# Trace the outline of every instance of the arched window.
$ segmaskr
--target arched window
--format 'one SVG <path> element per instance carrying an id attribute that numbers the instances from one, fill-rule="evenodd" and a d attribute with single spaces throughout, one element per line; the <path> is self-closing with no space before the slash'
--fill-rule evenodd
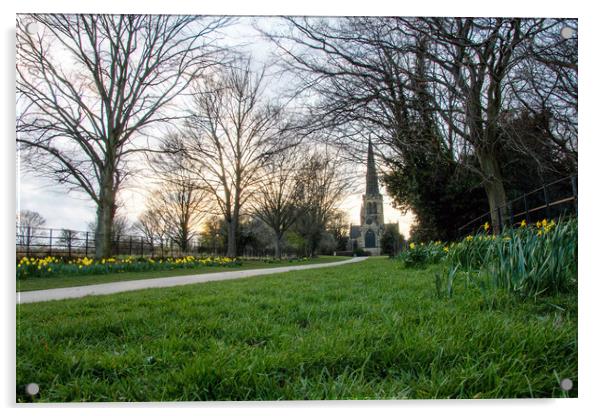
<path id="1" fill-rule="evenodd" d="M 365 234 L 364 240 L 365 244 L 365 248 L 375 248 L 376 246 L 376 239 L 375 234 L 372 230 L 368 230 Z"/>

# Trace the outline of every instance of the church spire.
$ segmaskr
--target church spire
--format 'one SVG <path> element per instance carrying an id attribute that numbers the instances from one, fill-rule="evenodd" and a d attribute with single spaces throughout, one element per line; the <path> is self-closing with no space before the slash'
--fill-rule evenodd
<path id="1" fill-rule="evenodd" d="M 366 186 L 366 195 L 379 195 L 378 182 L 375 164 L 373 151 L 371 139 L 369 139 L 368 154 L 367 163 Z"/>

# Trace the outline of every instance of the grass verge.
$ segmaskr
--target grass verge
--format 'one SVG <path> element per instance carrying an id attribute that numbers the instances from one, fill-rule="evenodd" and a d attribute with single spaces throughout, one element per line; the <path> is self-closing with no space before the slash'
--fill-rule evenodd
<path id="1" fill-rule="evenodd" d="M 39 277 L 17 280 L 16 287 L 16 291 L 27 291 L 69 287 L 134 280 L 201 274 L 227 272 L 241 270 L 246 270 L 257 269 L 327 263 L 346 260 L 350 259 L 350 257 L 334 256 L 320 256 L 320 257 L 301 262 L 289 262 L 284 260 L 280 262 L 268 263 L 256 260 L 250 261 L 243 260 L 242 266 L 231 266 L 227 267 L 211 266 L 181 269 L 177 268 L 170 270 L 163 270 L 136 272 L 131 272 L 89 275 L 68 275 L 64 276 L 58 275 L 50 277 Z"/>
<path id="2" fill-rule="evenodd" d="M 478 290 L 458 283 L 452 299 L 437 299 L 433 276 L 442 266 L 434 266 L 421 270 L 402 269 L 399 263 L 385 259 L 371 259 L 364 262 L 332 268 L 301 271 L 237 280 L 33 304 L 20 305 L 17 310 L 17 401 L 33 400 L 23 392 L 26 385 L 35 381 L 41 388 L 34 401 L 148 401 L 461 398 L 577 397 L 577 295 L 560 295 L 535 302 L 502 296 L 493 306 L 485 304 Z M 558 381 L 569 377 L 575 385 L 570 392 L 561 391 Z"/>

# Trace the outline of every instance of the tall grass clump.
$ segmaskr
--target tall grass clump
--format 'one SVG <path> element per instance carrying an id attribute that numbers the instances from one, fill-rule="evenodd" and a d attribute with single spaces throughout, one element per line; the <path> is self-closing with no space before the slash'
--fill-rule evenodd
<path id="1" fill-rule="evenodd" d="M 577 219 L 565 219 L 557 224 L 553 221 L 544 220 L 528 227 L 524 221 L 520 228 L 507 230 L 499 236 L 482 234 L 466 237 L 462 242 L 451 244 L 448 259 L 450 267 L 456 267 L 472 276 L 476 275 L 485 277 L 492 288 L 528 296 L 551 295 L 574 290 L 577 286 Z"/>

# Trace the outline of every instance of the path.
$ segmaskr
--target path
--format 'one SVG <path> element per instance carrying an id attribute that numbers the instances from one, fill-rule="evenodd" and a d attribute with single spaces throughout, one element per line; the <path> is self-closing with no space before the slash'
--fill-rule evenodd
<path id="1" fill-rule="evenodd" d="M 17 304 L 21 304 L 75 298 L 94 295 L 103 295 L 152 288 L 171 287 L 213 281 L 234 279 L 279 273 L 298 270 L 303 270 L 336 266 L 363 261 L 368 257 L 358 257 L 338 262 L 260 269 L 234 271 L 172 277 L 137 280 L 73 287 L 42 290 L 21 292 L 16 292 Z"/>

